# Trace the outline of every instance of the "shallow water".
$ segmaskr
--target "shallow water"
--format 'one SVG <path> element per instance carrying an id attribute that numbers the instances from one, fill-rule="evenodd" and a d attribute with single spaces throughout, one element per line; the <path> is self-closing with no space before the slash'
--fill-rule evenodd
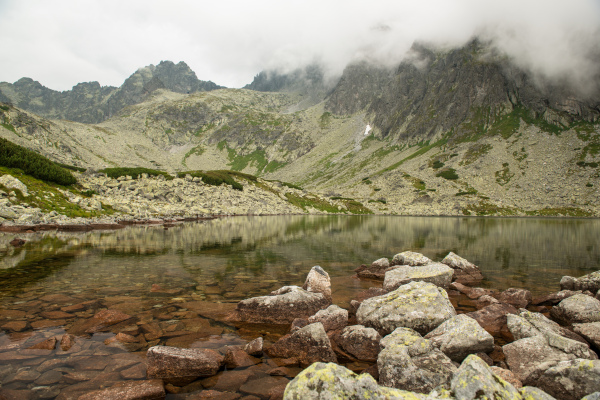
<path id="1" fill-rule="evenodd" d="M 502 290 L 511 287 L 527 288 L 537 295 L 558 290 L 562 275 L 580 276 L 599 269 L 600 250 L 596 244 L 600 233 L 600 220 L 586 219 L 448 218 L 426 217 L 332 216 L 278 216 L 274 217 L 236 217 L 177 225 L 166 229 L 162 226 L 134 226 L 118 231 L 78 233 L 52 233 L 18 234 L 28 242 L 24 247 L 16 249 L 7 244 L 16 234 L 0 234 L 0 379 L 2 390 L 33 391 L 35 398 L 69 398 L 128 379 L 142 379 L 145 375 L 144 354 L 149 346 L 157 344 L 218 349 L 225 345 L 243 343 L 261 335 L 272 342 L 285 333 L 285 327 L 230 325 L 223 318 L 241 299 L 266 294 L 284 285 L 301 285 L 312 265 L 321 265 L 331 275 L 334 303 L 346 308 L 357 293 L 376 283 L 352 278 L 353 270 L 360 265 L 407 250 L 420 252 L 438 262 L 451 250 L 481 267 L 485 279 L 481 285 Z M 261 396 L 253 387 L 283 384 L 298 372 L 291 366 L 284 377 L 268 375 L 279 364 L 265 357 L 255 366 L 241 371 L 226 371 L 218 376 L 197 382 L 186 390 L 191 391 L 206 388 L 226 389 Z M 103 309 L 118 310 L 132 318 L 87 334 L 82 326 L 94 315 Z M 64 352 L 59 342 L 67 332 L 75 334 L 75 344 Z M 128 333 L 138 341 L 126 343 L 114 340 L 118 332 Z M 27 349 L 44 341 L 50 349 Z M 147 332 L 152 326 L 159 327 L 158 333 Z M 365 365 L 353 365 L 358 370 Z"/>

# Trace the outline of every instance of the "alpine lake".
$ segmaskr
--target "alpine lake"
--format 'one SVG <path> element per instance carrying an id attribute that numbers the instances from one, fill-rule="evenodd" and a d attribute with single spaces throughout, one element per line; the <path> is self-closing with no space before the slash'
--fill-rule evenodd
<path id="1" fill-rule="evenodd" d="M 146 379 L 145 355 L 148 348 L 155 345 L 221 350 L 230 345 L 242 345 L 262 335 L 267 346 L 288 332 L 289 326 L 264 325 L 228 322 L 227 316 L 241 299 L 268 294 L 285 285 L 302 285 L 312 266 L 319 265 L 331 276 L 333 302 L 346 310 L 359 293 L 382 282 L 356 279 L 354 268 L 410 249 L 439 262 L 451 251 L 479 266 L 485 278 L 479 286 L 501 290 L 513 287 L 530 289 L 534 297 L 560 290 L 559 281 L 563 275 L 580 276 L 600 269 L 600 219 L 355 216 L 296 216 L 239 216 L 170 225 L 133 225 L 119 230 L 78 233 L 52 232 L 16 234 L 0 233 L 0 390 L 23 399 L 75 399 L 84 394 L 131 380 Z M 254 366 L 221 371 L 216 376 L 200 379 L 184 387 L 167 386 L 167 399 L 190 398 L 204 390 L 226 391 L 269 399 L 271 388 L 283 386 L 302 370 L 299 366 L 282 366 L 264 354 Z M 97 327 L 88 322 L 102 310 L 112 310 L 130 318 Z M 466 297 L 450 297 L 459 313 L 475 310 Z M 339 361 L 356 372 L 369 368 L 369 363 Z M 27 242 L 20 248 L 8 243 L 17 236 Z"/>

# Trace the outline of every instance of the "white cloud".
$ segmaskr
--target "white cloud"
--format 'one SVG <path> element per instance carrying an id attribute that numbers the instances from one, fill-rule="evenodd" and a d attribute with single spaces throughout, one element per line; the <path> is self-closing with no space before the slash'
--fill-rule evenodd
<path id="1" fill-rule="evenodd" d="M 340 72 L 349 61 L 364 57 L 396 65 L 415 40 L 419 39 L 451 46 L 461 45 L 476 33 L 486 35 L 522 65 L 552 78 L 570 76 L 578 82 L 584 82 L 597 72 L 597 63 L 589 57 L 592 51 L 597 51 L 600 22 L 600 4 L 597 0 L 549 1 L 534 0 L 524 1 L 426 0 L 417 2 L 401 0 L 345 1 L 287 0 L 226 1 L 158 0 L 135 1 L 97 0 L 0 0 L 0 80 L 12 82 L 26 75 L 53 89 L 66 90 L 81 81 L 98 80 L 101 84 L 118 86 L 137 68 L 163 60 L 184 61 L 196 72 L 199 78 L 230 87 L 240 87 L 250 82 L 255 74 L 266 68 L 294 68 L 318 59 L 326 63 L 333 72 Z"/>

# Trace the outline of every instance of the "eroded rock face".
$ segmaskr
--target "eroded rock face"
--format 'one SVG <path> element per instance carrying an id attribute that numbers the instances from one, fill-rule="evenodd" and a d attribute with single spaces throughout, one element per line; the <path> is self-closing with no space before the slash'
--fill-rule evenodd
<path id="1" fill-rule="evenodd" d="M 592 360 L 577 359 L 573 360 L 561 362 L 545 371 L 541 376 L 536 386 L 543 387 L 545 391 L 558 399 L 573 400 L 577 400 L 587 395 L 600 391 L 600 360 Z"/>
<path id="2" fill-rule="evenodd" d="M 318 322 L 306 326 L 296 331 L 281 338 L 266 351 L 271 357 L 286 358 L 296 358 L 303 365 L 309 365 L 315 362 L 337 362 L 337 358 L 333 350 L 329 339 L 326 333 L 322 323 Z"/>
<path id="3" fill-rule="evenodd" d="M 450 252 L 441 262 L 454 270 L 452 281 L 455 281 L 464 284 L 469 284 L 480 281 L 484 278 L 479 268 L 474 264 L 452 252 Z"/>
<path id="4" fill-rule="evenodd" d="M 431 341 L 423 338 L 414 330 L 407 328 L 398 328 L 380 342 L 382 349 L 378 356 L 377 363 L 379 374 L 379 381 L 381 385 L 422 393 L 428 393 L 433 389 L 441 385 L 448 385 L 457 369 L 449 358 L 432 345 Z"/>
<path id="5" fill-rule="evenodd" d="M 456 399 L 466 400 L 487 398 L 490 399 L 516 399 L 520 398 L 519 391 L 511 384 L 497 377 L 486 363 L 478 357 L 474 355 L 470 355 L 465 359 L 452 379 L 451 383 L 452 393 Z"/>
<path id="6" fill-rule="evenodd" d="M 424 266 L 415 267 L 407 266 L 399 266 L 385 273 L 383 288 L 388 291 L 392 291 L 403 285 L 413 281 L 420 281 L 432 283 L 437 286 L 447 289 L 451 282 L 454 270 L 441 263 L 431 263 Z"/>
<path id="7" fill-rule="evenodd" d="M 333 363 L 314 363 L 303 371 L 287 385 L 284 394 L 284 400 L 325 399 L 354 399 L 358 400 L 377 399 L 417 400 L 421 397 L 412 393 L 378 385 L 374 378 L 369 374 L 356 374 L 344 367 Z"/>
<path id="8" fill-rule="evenodd" d="M 578 294 L 564 299 L 551 310 L 551 316 L 555 319 L 563 323 L 569 324 L 578 323 L 583 323 L 600 322 L 600 300 L 584 294 Z"/>
<path id="9" fill-rule="evenodd" d="M 432 262 L 432 260 L 425 256 L 419 253 L 407 251 L 399 253 L 394 256 L 391 264 L 392 266 L 399 265 L 418 266 L 422 266 L 428 264 Z"/>
<path id="10" fill-rule="evenodd" d="M 567 276 L 563 277 L 560 282 L 561 290 L 581 290 L 583 291 L 588 290 L 595 294 L 600 288 L 600 270 L 583 276 L 578 278 Z"/>
<path id="11" fill-rule="evenodd" d="M 481 352 L 486 353 L 491 352 L 494 348 L 494 338 L 486 331 L 473 319 L 464 314 L 460 314 L 447 320 L 435 329 L 427 334 L 425 338 L 431 340 L 434 347 L 439 349 L 453 361 L 460 362 L 469 355 Z"/>
<path id="12" fill-rule="evenodd" d="M 216 374 L 225 358 L 215 351 L 202 349 L 189 349 L 166 346 L 153 346 L 148 349 L 147 354 L 147 375 L 149 379 L 162 379 L 166 382 L 170 382 L 176 384 L 188 383 L 202 376 L 211 376 Z"/>
<path id="13" fill-rule="evenodd" d="M 434 329 L 446 320 L 457 314 L 449 300 L 445 290 L 430 283 L 422 282 L 412 282 L 382 296 L 373 297 L 362 302 L 357 312 L 357 321 L 362 325 L 374 328 L 383 335 L 390 333 L 399 327 L 407 327 L 415 330 L 421 334 L 425 334 Z"/>
<path id="14" fill-rule="evenodd" d="M 295 318 L 307 318 L 315 314 L 320 310 L 326 308 L 330 303 L 322 293 L 313 293 L 296 286 L 286 286 L 274 292 L 269 296 L 260 296 L 240 301 L 237 306 L 236 313 L 232 318 L 238 320 L 254 323 L 291 324 Z"/>
<path id="15" fill-rule="evenodd" d="M 323 325 L 325 330 L 328 331 L 342 329 L 347 326 L 348 322 L 348 311 L 336 305 L 332 305 L 327 308 L 319 311 L 314 315 L 308 318 L 309 325 L 316 322 L 321 322 Z"/>
<path id="16" fill-rule="evenodd" d="M 316 293 L 322 293 L 326 299 L 330 302 L 332 298 L 331 289 L 331 284 L 329 274 L 319 266 L 314 266 L 310 271 L 302 288 L 309 292 Z"/>
<path id="17" fill-rule="evenodd" d="M 380 349 L 380 343 L 381 337 L 375 329 L 365 327 L 361 325 L 354 325 L 344 328 L 339 337 L 339 345 L 348 353 L 360 360 L 376 362 Z"/>

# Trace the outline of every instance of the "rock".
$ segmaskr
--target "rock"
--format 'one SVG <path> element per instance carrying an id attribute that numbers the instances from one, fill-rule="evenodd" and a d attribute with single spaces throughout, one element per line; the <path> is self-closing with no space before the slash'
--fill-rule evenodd
<path id="1" fill-rule="evenodd" d="M 594 323 L 589 323 L 573 324 L 573 328 L 576 333 L 582 336 L 596 348 L 596 350 L 600 351 L 600 322 L 592 322 Z"/>
<path id="2" fill-rule="evenodd" d="M 260 360 L 256 358 L 251 356 L 247 353 L 241 349 L 237 348 L 228 348 L 226 352 L 224 362 L 228 369 L 232 369 L 239 368 L 249 367 L 260 363 Z"/>
<path id="3" fill-rule="evenodd" d="M 339 337 L 338 344 L 341 346 L 343 350 L 360 360 L 375 362 L 380 350 L 380 344 L 381 337 L 375 329 L 365 327 L 361 325 L 354 325 L 344 328 Z"/>
<path id="4" fill-rule="evenodd" d="M 411 282 L 387 294 L 371 298 L 362 302 L 357 312 L 357 319 L 358 323 L 375 329 L 383 335 L 391 333 L 398 327 L 410 327 L 420 333 L 425 334 L 434 329 L 446 320 L 454 316 L 456 312 L 450 302 L 445 290 L 430 283 L 422 282 Z"/>
<path id="5" fill-rule="evenodd" d="M 474 354 L 480 352 L 488 353 L 494 349 L 494 338 L 486 331 L 473 319 L 463 314 L 448 319 L 435 329 L 427 334 L 425 338 L 430 339 L 434 347 L 440 350 L 453 361 L 460 362 L 470 354 Z"/>
<path id="6" fill-rule="evenodd" d="M 409 392 L 378 385 L 374 378 L 368 374 L 357 375 L 345 367 L 331 363 L 314 363 L 299 374 L 287 385 L 284 395 L 284 400 L 321 399 L 352 399 L 356 400 L 379 399 L 417 400 L 420 398 Z"/>
<path id="7" fill-rule="evenodd" d="M 564 299 L 557 305 L 553 307 L 550 313 L 552 317 L 560 322 L 567 324 L 580 323 L 600 322 L 600 300 L 584 294 L 578 294 Z"/>
<path id="8" fill-rule="evenodd" d="M 561 301 L 576 294 L 580 294 L 583 292 L 581 291 L 562 290 L 562 291 L 539 297 L 533 299 L 532 302 L 533 305 L 537 305 L 552 306 L 559 303 Z"/>
<path id="9" fill-rule="evenodd" d="M 480 326 L 493 336 L 505 336 L 503 337 L 513 340 L 507 327 L 507 314 L 516 314 L 519 312 L 513 306 L 505 304 L 493 304 L 477 311 L 468 313 L 466 315 L 476 320 Z"/>
<path id="10" fill-rule="evenodd" d="M 236 313 L 232 318 L 242 321 L 252 323 L 291 324 L 295 318 L 307 318 L 315 314 L 320 310 L 326 308 L 330 303 L 328 299 L 321 293 L 313 293 L 296 286 L 286 286 L 274 292 L 269 296 L 264 296 L 256 297 L 240 301 L 237 306 Z"/>
<path id="11" fill-rule="evenodd" d="M 518 379 L 514 373 L 507 369 L 502 368 L 494 366 L 490 366 L 490 368 L 494 374 L 495 375 L 501 378 L 512 385 L 517 389 L 523 388 L 522 387 L 522 382 Z"/>
<path id="12" fill-rule="evenodd" d="M 325 271 L 319 266 L 314 266 L 310 271 L 302 288 L 309 292 L 314 293 L 319 293 L 323 294 L 326 299 L 331 303 L 332 298 L 331 295 L 331 284 L 329 274 Z"/>
<path id="13" fill-rule="evenodd" d="M 493 304 L 499 304 L 500 302 L 495 298 L 489 295 L 483 295 L 477 299 L 475 303 L 476 308 L 479 310 Z"/>
<path id="14" fill-rule="evenodd" d="M 268 356 L 279 358 L 297 358 L 302 365 L 308 365 L 314 362 L 337 362 L 337 358 L 333 350 L 329 339 L 326 333 L 322 323 L 318 322 L 309 325 L 297 331 L 282 337 L 267 350 Z"/>
<path id="15" fill-rule="evenodd" d="M 386 272 L 383 285 L 384 290 L 388 291 L 388 292 L 396 289 L 400 286 L 413 281 L 420 281 L 432 283 L 437 286 L 447 289 L 451 282 L 453 273 L 453 270 L 445 265 L 440 263 L 431 263 L 427 265 L 418 267 L 404 266 L 399 266 L 387 272 Z"/>
<path id="16" fill-rule="evenodd" d="M 31 349 L 54 350 L 56 346 L 57 340 L 55 337 L 51 337 L 28 348 Z"/>
<path id="17" fill-rule="evenodd" d="M 224 359 L 221 355 L 211 350 L 197 349 L 187 349 L 162 346 L 153 346 L 147 350 L 147 376 L 151 379 L 158 378 L 162 379 L 166 382 L 175 384 L 188 383 L 202 376 L 211 376 L 217 373 Z"/>
<path id="18" fill-rule="evenodd" d="M 248 354 L 252 356 L 258 356 L 262 355 L 263 351 L 263 337 L 259 337 L 255 339 L 244 345 L 243 350 Z"/>
<path id="19" fill-rule="evenodd" d="M 294 332 L 308 325 L 309 325 L 309 323 L 308 319 L 300 318 L 295 318 L 292 322 L 292 323 L 290 327 L 290 332 Z"/>
<path id="20" fill-rule="evenodd" d="M 316 322 L 321 322 L 327 332 L 329 331 L 342 329 L 347 326 L 348 320 L 348 311 L 336 305 L 331 305 L 327 308 L 319 311 L 314 315 L 308 318 L 309 325 Z"/>
<path id="21" fill-rule="evenodd" d="M 456 399 L 466 400 L 477 399 L 519 399 L 520 395 L 518 391 L 514 386 L 495 375 L 491 369 L 485 362 L 475 355 L 470 355 L 465 359 L 452 379 L 451 384 L 452 393 Z"/>
<path id="22" fill-rule="evenodd" d="M 162 381 L 158 379 L 152 379 L 154 380 L 136 381 L 131 381 L 121 382 L 109 388 L 90 392 L 79 397 L 78 400 L 146 400 L 165 399 L 165 391 Z"/>
<path id="23" fill-rule="evenodd" d="M 364 264 L 357 268 L 355 271 L 358 277 L 362 278 L 373 279 L 383 279 L 386 273 L 390 268 L 390 261 L 386 258 L 382 258 L 375 261 L 368 266 Z"/>
<path id="24" fill-rule="evenodd" d="M 533 336 L 550 332 L 570 339 L 585 343 L 585 340 L 578 335 L 561 326 L 555 322 L 547 318 L 542 313 L 536 313 L 525 310 L 522 310 L 519 315 L 507 314 L 507 325 L 515 340 Z"/>
<path id="25" fill-rule="evenodd" d="M 502 303 L 509 304 L 517 308 L 526 308 L 532 301 L 532 295 L 530 291 L 525 289 L 513 288 L 509 288 L 498 295 L 497 299 Z"/>
<path id="26" fill-rule="evenodd" d="M 240 387 L 239 391 L 250 396 L 242 399 L 247 400 L 252 400 L 269 399 L 272 393 L 270 393 L 273 388 L 281 385 L 288 382 L 286 378 L 267 376 L 256 379 L 249 380 Z"/>
<path id="27" fill-rule="evenodd" d="M 10 245 L 14 247 L 21 247 L 27 242 L 24 240 L 19 238 L 15 238 L 9 242 Z"/>
<path id="28" fill-rule="evenodd" d="M 465 259 L 452 252 L 450 252 L 441 262 L 454 270 L 452 280 L 463 284 L 481 281 L 483 277 L 479 267 Z"/>
<path id="29" fill-rule="evenodd" d="M 600 391 L 600 360 L 590 360 L 576 359 L 573 360 L 561 362 L 546 370 L 539 379 L 536 386 L 541 387 L 549 394 L 559 399 L 572 400 L 577 400 L 587 395 Z"/>
<path id="30" fill-rule="evenodd" d="M 450 359 L 432 345 L 431 341 L 424 339 L 414 330 L 407 328 L 398 328 L 380 342 L 382 349 L 378 356 L 377 363 L 379 374 L 379 383 L 384 386 L 393 387 L 405 390 L 426 393 L 440 385 L 448 385 L 457 369 Z"/>
<path id="31" fill-rule="evenodd" d="M 599 392 L 595 392 L 582 398 L 581 400 L 600 400 L 600 390 Z"/>
<path id="32" fill-rule="evenodd" d="M 25 321 L 11 321 L 6 323 L 1 326 L 2 330 L 9 332 L 21 332 L 25 330 L 29 327 L 28 323 Z"/>
<path id="33" fill-rule="evenodd" d="M 563 277 L 560 282 L 561 290 L 581 290 L 583 291 L 588 290 L 595 294 L 600 288 L 600 271 L 596 271 L 578 278 L 567 276 Z"/>
<path id="34" fill-rule="evenodd" d="M 519 392 L 524 400 L 556 400 L 556 399 L 537 387 L 527 386 L 521 388 Z"/>
<path id="35" fill-rule="evenodd" d="M 25 197 L 29 196 L 27 186 L 24 184 L 18 179 L 10 175 L 6 174 L 5 174 L 1 176 L 0 177 L 0 184 L 4 186 L 8 189 L 15 189 L 21 191 L 21 192 Z"/>
<path id="36" fill-rule="evenodd" d="M 493 295 L 495 291 L 488 289 L 480 288 L 476 287 L 474 288 L 466 286 L 458 282 L 454 282 L 450 284 L 449 288 L 456 290 L 464 294 L 468 297 L 473 300 L 478 299 L 485 295 Z"/>
<path id="37" fill-rule="evenodd" d="M 390 266 L 400 265 L 417 266 L 422 266 L 428 264 L 432 262 L 429 258 L 419 253 L 407 251 L 399 253 L 394 256 Z"/>

